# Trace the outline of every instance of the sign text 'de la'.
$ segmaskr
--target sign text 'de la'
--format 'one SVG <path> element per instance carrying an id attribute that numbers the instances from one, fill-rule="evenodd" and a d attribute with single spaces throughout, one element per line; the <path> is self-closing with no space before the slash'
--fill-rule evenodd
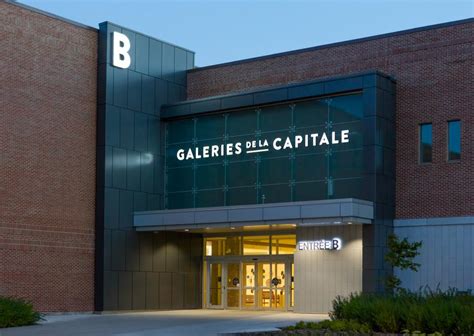
<path id="1" fill-rule="evenodd" d="M 177 150 L 176 156 L 178 160 L 195 160 L 204 158 L 208 158 L 246 154 L 250 154 L 268 152 L 272 150 L 274 151 L 331 145 L 335 145 L 349 143 L 350 130 L 342 130 L 339 132 L 332 132 L 314 133 L 291 136 L 284 138 L 278 137 L 270 139 L 248 140 L 249 141 L 222 144 L 218 145 L 210 145 L 197 147 L 181 148 Z"/>

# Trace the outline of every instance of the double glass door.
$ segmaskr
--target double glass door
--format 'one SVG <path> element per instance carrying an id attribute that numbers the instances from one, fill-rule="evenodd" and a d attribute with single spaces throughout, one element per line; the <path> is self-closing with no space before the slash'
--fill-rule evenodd
<path id="1" fill-rule="evenodd" d="M 254 261 L 232 262 L 208 262 L 208 308 L 244 309 L 279 310 L 288 310 L 292 309 L 294 302 L 294 266 L 292 261 L 284 260 L 280 261 Z"/>

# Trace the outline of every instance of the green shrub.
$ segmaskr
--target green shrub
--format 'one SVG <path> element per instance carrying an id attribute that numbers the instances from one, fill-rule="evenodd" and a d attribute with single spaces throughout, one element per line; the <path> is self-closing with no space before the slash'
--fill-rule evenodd
<path id="1" fill-rule="evenodd" d="M 407 291 L 400 291 L 394 294 L 381 295 L 371 294 L 353 294 L 348 297 L 337 297 L 333 302 L 333 310 L 330 314 L 331 319 L 335 321 L 342 320 L 352 320 L 368 326 L 375 332 L 388 332 L 393 333 L 407 331 L 417 331 L 425 333 L 462 334 L 472 335 L 474 330 L 474 296 L 454 290 L 450 290 L 443 292 L 439 290 L 433 291 L 425 288 L 416 293 L 411 293 Z"/>
<path id="2" fill-rule="evenodd" d="M 338 332 L 351 332 L 366 333 L 364 334 L 370 333 L 370 328 L 368 325 L 359 323 L 359 322 L 351 320 L 326 320 L 318 322 L 299 322 L 294 326 L 287 327 L 285 330 L 293 331 L 294 330 L 326 330 Z"/>
<path id="3" fill-rule="evenodd" d="M 39 321 L 41 317 L 39 313 L 34 310 L 32 304 L 22 299 L 0 297 L 0 328 L 12 327 L 28 325 L 34 324 Z"/>

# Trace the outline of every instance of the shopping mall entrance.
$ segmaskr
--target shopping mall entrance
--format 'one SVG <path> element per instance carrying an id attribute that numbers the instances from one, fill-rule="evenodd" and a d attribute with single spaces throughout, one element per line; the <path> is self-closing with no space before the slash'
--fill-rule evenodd
<path id="1" fill-rule="evenodd" d="M 207 237 L 204 241 L 205 252 L 204 269 L 204 295 L 206 308 L 225 309 L 274 310 L 292 310 L 294 305 L 294 268 L 293 255 L 295 250 L 296 240 L 294 234 L 279 234 L 263 235 L 259 233 L 258 235 L 240 234 L 224 237 Z"/>

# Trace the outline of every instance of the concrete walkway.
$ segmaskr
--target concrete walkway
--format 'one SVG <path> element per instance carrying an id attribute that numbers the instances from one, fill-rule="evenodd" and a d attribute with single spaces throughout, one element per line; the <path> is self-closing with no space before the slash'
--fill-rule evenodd
<path id="1" fill-rule="evenodd" d="M 89 314 L 67 315 L 52 315 L 39 325 L 23 327 L 0 329 L 0 336 L 96 336 L 105 336 L 109 335 L 124 336 L 173 336 L 180 335 L 203 336 L 242 331 L 259 330 L 271 330 L 276 327 L 288 326 L 302 320 L 307 321 L 318 321 L 327 318 L 327 315 L 301 314 L 286 312 L 240 311 L 218 310 L 182 310 L 180 311 L 168 311 L 95 315 Z"/>

